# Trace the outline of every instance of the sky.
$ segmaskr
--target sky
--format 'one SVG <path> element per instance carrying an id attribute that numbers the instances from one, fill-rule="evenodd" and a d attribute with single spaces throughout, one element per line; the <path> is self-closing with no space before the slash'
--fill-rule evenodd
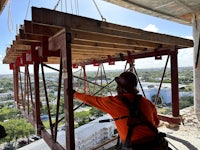
<path id="1" fill-rule="evenodd" d="M 186 38 L 192 39 L 192 27 L 185 25 L 162 19 L 140 13 L 106 2 L 102 0 L 95 0 L 98 10 L 92 0 L 62 0 L 57 7 L 56 10 L 74 14 L 82 16 L 99 20 L 102 20 L 101 15 L 108 22 L 131 27 L 159 33 L 171 35 Z M 31 6 L 53 9 L 56 5 L 58 0 L 9 0 L 8 3 L 0 15 L 0 74 L 11 74 L 13 70 L 9 70 L 9 65 L 1 63 L 6 53 L 6 48 L 10 46 L 15 38 L 15 36 L 18 32 L 19 26 L 24 24 L 24 20 L 31 20 Z M 135 62 L 135 68 L 163 68 L 166 62 L 166 57 L 164 56 L 162 60 L 156 60 L 156 62 L 154 58 L 137 59 Z M 179 50 L 178 55 L 178 63 L 179 67 L 184 67 L 193 66 L 193 48 Z M 119 65 L 123 69 L 125 63 L 118 63 L 114 66 L 109 66 L 105 63 L 105 68 L 109 70 L 115 69 L 119 69 Z M 88 66 L 85 70 L 95 68 L 92 66 Z M 50 70 L 46 70 L 47 72 Z"/>

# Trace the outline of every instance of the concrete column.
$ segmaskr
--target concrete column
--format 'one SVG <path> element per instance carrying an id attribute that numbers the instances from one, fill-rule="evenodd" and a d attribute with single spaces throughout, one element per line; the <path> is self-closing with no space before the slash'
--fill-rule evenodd
<path id="1" fill-rule="evenodd" d="M 196 14 L 194 14 L 193 19 L 193 31 L 194 47 L 194 108 L 196 114 L 197 112 L 197 117 L 200 122 L 200 20 L 197 19 Z"/>

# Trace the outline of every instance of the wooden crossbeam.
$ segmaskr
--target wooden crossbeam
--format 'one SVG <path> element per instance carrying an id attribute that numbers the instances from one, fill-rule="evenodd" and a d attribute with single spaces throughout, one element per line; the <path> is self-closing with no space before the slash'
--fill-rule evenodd
<path id="1" fill-rule="evenodd" d="M 81 17 L 65 13 L 61 13 L 56 11 L 51 10 L 42 8 L 38 8 L 32 7 L 32 18 L 33 22 L 38 22 L 38 23 L 54 25 L 69 28 L 73 31 L 73 30 L 78 29 L 76 30 L 81 30 L 81 27 L 87 28 L 87 33 L 92 32 L 98 33 L 101 34 L 107 34 L 110 36 L 114 36 L 118 37 L 118 36 L 126 38 L 131 38 L 137 40 L 152 42 L 159 43 L 174 45 L 178 45 L 182 47 L 182 48 L 187 47 L 191 47 L 193 46 L 193 42 L 182 38 L 178 38 L 173 36 L 169 36 L 161 34 L 140 30 L 135 29 L 135 33 L 134 31 L 133 34 L 126 33 L 126 27 L 125 26 L 117 25 L 112 25 L 113 29 L 114 27 L 119 30 L 111 30 L 109 27 L 107 31 L 106 31 L 101 28 L 101 25 L 102 21 Z M 120 33 L 116 31 L 122 31 L 124 31 Z M 55 19 L 49 19 L 51 18 L 57 18 Z M 130 29 L 131 28 L 127 28 L 128 29 Z"/>
<path id="2" fill-rule="evenodd" d="M 51 26 L 46 24 L 42 24 L 34 23 L 35 22 L 25 20 L 24 23 L 24 33 L 33 34 L 44 36 L 52 36 L 58 32 L 62 29 L 62 27 L 56 26 Z"/>

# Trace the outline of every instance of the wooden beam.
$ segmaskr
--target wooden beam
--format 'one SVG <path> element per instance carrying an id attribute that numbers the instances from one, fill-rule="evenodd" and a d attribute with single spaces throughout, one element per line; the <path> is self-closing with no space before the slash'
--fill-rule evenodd
<path id="1" fill-rule="evenodd" d="M 44 140 L 52 150 L 65 150 L 58 142 L 54 142 L 54 140 L 53 140 L 51 135 L 45 130 L 43 130 L 45 129 L 41 130 L 41 135 Z"/>
<path id="2" fill-rule="evenodd" d="M 79 28 L 77 30 L 81 28 L 83 24 L 87 25 L 87 32 L 94 32 L 97 34 L 106 34 L 110 36 L 118 36 L 126 38 L 130 38 L 132 39 L 145 41 L 159 43 L 174 45 L 178 45 L 183 47 L 192 47 L 194 43 L 190 40 L 179 38 L 173 36 L 169 36 L 161 34 L 139 30 L 135 30 L 137 31 L 136 33 L 138 34 L 127 34 L 126 30 L 126 27 L 119 25 L 115 25 L 117 29 L 121 28 L 121 31 L 125 31 L 120 34 L 115 29 L 114 31 L 110 30 L 103 30 L 100 26 L 102 21 L 76 16 L 65 13 L 63 13 L 56 11 L 42 8 L 38 8 L 32 7 L 32 20 L 35 22 L 65 27 L 71 29 L 72 31 L 76 29 L 77 28 L 73 28 L 74 26 Z M 71 21 L 69 25 L 67 21 L 63 21 L 67 18 Z M 72 23 L 76 21 L 76 26 Z M 55 19 L 49 19 L 51 18 L 57 18 Z M 91 28 L 89 27 L 92 26 Z M 128 35 L 123 35 L 126 34 Z"/>
<path id="3" fill-rule="evenodd" d="M 70 30 L 66 29 L 65 41 L 64 44 L 63 49 L 61 49 L 62 62 L 62 71 L 64 82 L 64 100 L 65 98 L 64 105 L 64 113 L 65 119 L 66 125 L 67 123 L 65 134 L 66 132 L 66 137 L 65 135 L 66 141 L 66 150 L 75 150 L 74 124 L 74 120 L 73 101 L 73 95 L 72 74 L 72 64 L 71 45 L 71 34 Z M 66 20 L 69 21 L 70 23 L 70 20 Z"/>
<path id="4" fill-rule="evenodd" d="M 26 38 L 24 32 L 22 36 L 21 34 L 21 38 L 20 35 L 17 35 L 16 38 L 16 44 L 29 45 L 31 45 L 33 43 L 37 45 L 41 45 L 42 40 L 41 42 L 40 40 L 42 39 L 40 37 L 39 39 L 38 36 L 33 36 L 33 39 L 32 36 L 29 36 L 31 39 Z M 34 39 L 34 37 L 37 37 L 37 38 L 38 39 Z"/>
<path id="5" fill-rule="evenodd" d="M 85 32 L 77 31 L 74 33 L 72 33 L 72 43 L 73 45 L 73 41 L 79 40 L 80 41 L 85 41 L 94 42 L 110 44 L 121 45 L 129 45 L 141 47 L 146 47 L 150 48 L 155 47 L 159 47 L 160 45 L 160 44 L 156 42 L 156 43 L 151 42 L 147 41 L 141 41 L 129 38 L 125 38 L 117 37 L 110 35 L 104 35 L 100 34 L 96 35 L 95 33 Z"/>
<path id="6" fill-rule="evenodd" d="M 11 49 L 18 50 L 16 51 L 20 50 L 18 51 L 23 50 L 29 50 L 30 48 L 30 46 L 28 45 L 15 44 L 11 46 Z"/>
<path id="7" fill-rule="evenodd" d="M 129 50 L 134 50 L 141 49 L 141 50 L 147 47 L 143 46 L 133 45 L 127 45 L 129 44 L 125 45 L 112 43 L 103 43 L 91 41 L 73 40 L 75 41 L 72 41 L 72 48 L 76 46 L 79 46 L 83 48 L 87 49 L 87 47 L 94 47 L 94 48 L 96 47 L 111 50 L 120 50 L 124 49 Z"/>
<path id="8" fill-rule="evenodd" d="M 158 114 L 159 119 L 163 121 L 169 122 L 170 123 L 180 125 L 181 121 L 182 123 L 182 118 L 180 117 L 174 117 L 161 114 Z"/>
<path id="9" fill-rule="evenodd" d="M 62 27 L 49 25 L 45 24 L 33 23 L 35 22 L 25 20 L 24 23 L 24 33 L 33 34 L 44 36 L 52 36 L 58 32 L 63 29 Z"/>
<path id="10" fill-rule="evenodd" d="M 21 33 L 19 35 L 20 39 L 26 40 L 33 43 L 33 42 L 37 43 L 42 41 L 42 36 L 37 35 L 33 34 L 25 34 L 24 31 L 25 30 L 19 29 L 19 33 Z"/>

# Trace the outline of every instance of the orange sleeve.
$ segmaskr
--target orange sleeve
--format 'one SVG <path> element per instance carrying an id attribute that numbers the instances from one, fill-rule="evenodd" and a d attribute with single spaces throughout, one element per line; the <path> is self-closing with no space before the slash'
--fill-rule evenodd
<path id="1" fill-rule="evenodd" d="M 93 106 L 109 114 L 114 118 L 118 118 L 120 117 L 129 115 L 129 110 L 126 105 L 122 102 L 118 96 L 111 96 L 103 97 L 93 96 L 82 93 L 75 92 L 74 94 L 74 98 L 78 99 L 89 105 Z M 158 120 L 155 107 L 154 106 L 150 101 L 144 98 L 141 100 L 143 101 L 141 106 L 143 112 L 148 120 L 154 124 L 155 126 L 156 127 L 159 120 Z M 145 125 L 139 125 L 141 126 L 136 126 L 134 130 L 134 134 L 133 134 L 131 139 L 132 141 L 136 141 L 140 139 L 144 138 L 144 134 L 146 138 L 152 137 L 155 133 L 149 129 L 149 127 Z M 124 142 L 126 138 L 128 130 L 127 122 L 127 118 L 123 119 L 120 119 L 115 121 L 116 127 L 117 125 L 118 132 L 122 141 Z"/>
<path id="2" fill-rule="evenodd" d="M 75 98 L 82 101 L 83 102 L 87 104 L 95 107 L 103 111 L 112 115 L 113 114 L 113 110 L 116 106 L 116 111 L 118 107 L 118 105 L 116 105 L 117 100 L 118 101 L 116 97 L 112 96 L 103 97 L 97 96 L 92 96 L 87 94 L 75 92 L 74 94 L 74 98 Z"/>
<path id="3" fill-rule="evenodd" d="M 129 114 L 129 110 L 128 109 L 122 101 L 120 101 L 118 96 L 110 96 L 104 97 L 92 96 L 82 93 L 75 92 L 74 94 L 74 98 L 78 99 L 89 105 L 93 106 L 109 114 L 114 118 L 118 118 L 123 116 L 127 116 Z M 116 125 L 121 139 L 124 141 L 126 137 L 128 128 L 127 123 L 127 118 L 123 119 L 120 119 L 116 121 L 115 122 Z"/>

